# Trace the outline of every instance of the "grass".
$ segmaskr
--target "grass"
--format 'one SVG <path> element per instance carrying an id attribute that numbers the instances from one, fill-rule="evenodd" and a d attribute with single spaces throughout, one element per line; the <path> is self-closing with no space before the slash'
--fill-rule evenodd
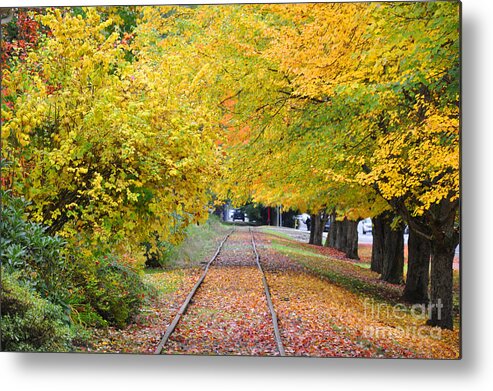
<path id="1" fill-rule="evenodd" d="M 179 287 L 181 283 L 184 276 L 184 273 L 179 270 L 150 269 L 145 271 L 144 280 L 153 287 L 161 294 L 166 294 L 175 292 Z"/>
<path id="2" fill-rule="evenodd" d="M 354 293 L 373 297 L 376 300 L 387 300 L 391 299 L 395 302 L 399 299 L 401 288 L 384 283 L 378 279 L 378 275 L 370 271 L 368 267 L 360 266 L 365 264 L 361 264 L 332 258 L 317 252 L 316 248 L 299 248 L 303 245 L 293 241 L 280 243 L 277 239 L 273 239 L 271 245 L 273 249 L 288 256 L 295 261 L 301 264 L 314 273 L 325 278 L 331 282 L 348 290 Z"/>
<path id="3" fill-rule="evenodd" d="M 263 227 L 261 227 L 260 230 L 261 232 L 269 234 L 283 238 L 287 239 L 292 240 L 292 237 L 289 235 L 285 233 L 280 232 L 274 229 Z"/>
<path id="4" fill-rule="evenodd" d="M 200 266 L 200 263 L 206 260 L 215 253 L 218 244 L 231 229 L 231 227 L 222 223 L 217 216 L 212 215 L 205 224 L 197 225 L 190 225 L 187 229 L 186 238 L 182 243 L 172 248 L 165 263 L 167 268 L 172 268 L 195 267 Z"/>
<path id="5" fill-rule="evenodd" d="M 273 241 L 271 246 L 273 249 L 283 253 L 297 255 L 302 255 L 321 258 L 327 258 L 324 255 L 294 246 L 288 246 L 277 241 Z"/>
<path id="6" fill-rule="evenodd" d="M 181 244 L 173 247 L 165 263 L 165 267 L 159 268 L 148 268 L 144 270 L 144 280 L 153 287 L 161 294 L 167 294 L 175 292 L 179 287 L 185 277 L 185 268 L 201 266 L 201 262 L 207 261 L 217 249 L 218 242 L 230 231 L 230 227 L 224 224 L 215 216 L 211 216 L 206 223 L 199 225 L 192 225 L 187 228 L 187 237 Z"/>

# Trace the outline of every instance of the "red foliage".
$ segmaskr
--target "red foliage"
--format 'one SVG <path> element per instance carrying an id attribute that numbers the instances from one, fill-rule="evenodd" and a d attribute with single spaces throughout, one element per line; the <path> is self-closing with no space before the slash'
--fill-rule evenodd
<path id="1" fill-rule="evenodd" d="M 36 46 L 39 42 L 41 29 L 39 24 L 32 16 L 33 12 L 38 14 L 38 10 L 23 9 L 16 12 L 15 19 L 10 23 L 15 23 L 16 29 L 11 29 L 3 28 L 4 35 L 1 44 L 1 55 L 0 60 L 2 67 L 6 64 L 9 59 L 15 56 L 21 59 L 25 58 L 29 49 Z"/>

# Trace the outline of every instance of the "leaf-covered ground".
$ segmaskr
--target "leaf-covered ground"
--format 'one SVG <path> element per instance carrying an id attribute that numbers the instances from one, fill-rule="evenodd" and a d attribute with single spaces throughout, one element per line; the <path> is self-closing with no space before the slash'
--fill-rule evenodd
<path id="1" fill-rule="evenodd" d="M 267 304 L 262 283 L 262 276 L 256 265 L 251 243 L 251 237 L 247 230 L 234 233 L 226 243 L 220 255 L 209 272 L 185 315 L 163 350 L 165 354 L 181 353 L 190 354 L 243 355 L 278 355 L 275 341 L 272 320 Z"/>
<path id="2" fill-rule="evenodd" d="M 124 329 L 119 329 L 112 327 L 101 329 L 95 329 L 88 345 L 76 347 L 78 351 L 105 353 L 133 353 L 152 354 L 158 345 L 166 326 L 170 323 L 184 300 L 201 274 L 201 269 L 190 269 L 163 271 L 157 271 L 146 275 L 146 280 L 157 288 L 158 295 L 150 299 L 150 303 L 144 307 L 131 325 Z"/>
<path id="3" fill-rule="evenodd" d="M 426 318 L 418 308 L 413 309 L 398 303 L 403 287 L 383 282 L 361 262 L 349 260 L 336 250 L 311 246 L 257 231 L 255 235 L 262 266 L 265 271 L 278 319 L 283 344 L 288 356 L 345 357 L 454 358 L 459 357 L 459 332 L 431 328 L 425 324 Z M 227 242 L 164 348 L 163 354 L 250 355 L 278 355 L 270 313 L 267 306 L 260 273 L 256 266 L 249 230 L 244 227 L 238 229 Z M 124 330 L 107 329 L 96 332 L 90 351 L 152 353 L 189 291 L 200 276 L 201 268 L 154 272 L 146 277 L 160 293 L 131 326 Z"/>
<path id="4" fill-rule="evenodd" d="M 211 270 L 199 292 L 194 299 L 191 306 L 168 342 L 162 353 L 169 354 L 179 353 L 194 354 L 241 355 L 276 355 L 277 351 L 271 318 L 267 305 L 261 282 L 261 274 L 257 268 L 241 266 L 242 267 L 224 267 Z"/>
<path id="5" fill-rule="evenodd" d="M 459 332 L 425 326 L 425 316 L 417 309 L 412 313 L 409 307 L 398 303 L 398 298 L 402 292 L 402 286 L 392 285 L 379 280 L 377 275 L 369 270 L 358 266 L 350 260 L 345 259 L 331 249 L 319 249 L 266 235 L 256 234 L 262 264 L 266 272 L 274 303 L 278 315 L 287 353 L 295 355 L 327 356 L 386 357 L 455 358 L 459 355 Z M 303 271 L 293 271 L 292 262 L 304 267 Z"/>

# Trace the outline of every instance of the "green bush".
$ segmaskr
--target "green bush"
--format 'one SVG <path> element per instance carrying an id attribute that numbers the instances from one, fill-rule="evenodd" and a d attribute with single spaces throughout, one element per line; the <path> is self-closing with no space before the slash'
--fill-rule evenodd
<path id="1" fill-rule="evenodd" d="M 128 267 L 119 263 L 114 256 L 104 256 L 95 261 L 81 259 L 76 261 L 72 273 L 74 288 L 71 298 L 71 305 L 73 309 L 73 319 L 87 326 L 103 327 L 108 324 L 119 327 L 123 327 L 129 323 L 133 316 L 137 314 L 147 295 L 149 289 L 144 283 L 139 275 Z"/>
<path id="2" fill-rule="evenodd" d="M 71 345 L 70 327 L 63 321 L 64 313 L 63 308 L 43 298 L 31 288 L 20 281 L 17 275 L 9 273 L 2 267 L 2 284 L 1 301 L 2 305 L 1 334 L 2 350 L 9 351 L 37 351 L 60 352 L 70 351 Z"/>
<path id="3" fill-rule="evenodd" d="M 27 289 L 38 292 L 40 298 L 45 304 L 41 305 L 39 301 L 29 302 L 32 307 L 22 307 L 22 311 L 13 312 L 5 318 L 7 322 L 6 331 L 14 339 L 15 327 L 21 328 L 23 333 L 29 331 L 27 327 L 33 315 L 42 308 L 52 315 L 59 315 L 56 319 L 47 317 L 55 322 L 53 327 L 57 327 L 58 321 L 79 326 L 102 327 L 109 325 L 124 327 L 138 311 L 145 298 L 147 290 L 139 275 L 129 267 L 118 262 L 117 256 L 109 254 L 108 247 L 96 247 L 88 257 L 87 251 L 83 257 L 75 245 L 66 245 L 60 237 L 47 235 L 45 227 L 27 220 L 25 210 L 29 203 L 23 199 L 12 196 L 9 192 L 1 191 L 2 203 L 0 225 L 0 259 L 6 275 L 15 274 L 18 281 Z M 27 333 L 20 337 L 25 341 L 26 349 L 32 350 L 28 342 Z M 30 338 L 36 340 L 40 337 L 34 334 Z"/>
<path id="4" fill-rule="evenodd" d="M 44 297 L 48 297 L 53 302 L 65 306 L 65 301 L 67 294 L 65 276 L 65 260 L 62 254 L 64 243 L 60 237 L 47 235 L 45 226 L 26 220 L 25 210 L 29 203 L 22 198 L 14 197 L 7 191 L 0 191 L 2 203 L 0 223 L 0 260 L 7 273 L 17 272 L 20 278 L 30 285 Z"/>
<path id="5" fill-rule="evenodd" d="M 67 351 L 70 345 L 69 326 L 69 308 L 66 302 L 68 295 L 65 278 L 65 260 L 62 254 L 64 243 L 60 237 L 47 235 L 45 227 L 27 220 L 25 212 L 28 202 L 22 198 L 14 197 L 7 191 L 0 191 L 2 203 L 0 222 L 0 259 L 2 266 L 2 316 L 1 320 L 2 338 L 2 349 L 14 351 Z"/>
<path id="6" fill-rule="evenodd" d="M 158 237 L 155 240 L 155 247 L 153 250 L 151 243 L 147 242 L 143 243 L 146 250 L 144 254 L 145 258 L 145 267 L 151 268 L 166 267 L 170 262 L 176 249 L 175 250 L 175 245 L 165 241 L 161 241 Z"/>
<path id="7" fill-rule="evenodd" d="M 112 262 L 101 267 L 98 271 L 98 275 L 100 283 L 96 292 L 96 300 L 93 304 L 98 313 L 111 324 L 120 327 L 125 326 L 138 311 L 144 300 L 146 293 L 146 287 L 137 274 L 128 268 L 116 262 Z"/>
<path id="8" fill-rule="evenodd" d="M 69 305 L 71 309 L 71 321 L 74 327 L 90 327 L 103 328 L 108 326 L 108 322 L 102 318 L 90 304 L 88 299 L 83 295 L 87 294 L 83 288 L 76 288 L 73 293 L 69 298 Z"/>

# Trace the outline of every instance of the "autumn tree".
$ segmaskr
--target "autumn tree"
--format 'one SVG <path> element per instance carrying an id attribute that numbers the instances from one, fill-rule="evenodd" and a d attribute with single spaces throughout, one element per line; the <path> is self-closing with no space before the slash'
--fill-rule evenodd
<path id="1" fill-rule="evenodd" d="M 341 161 L 337 144 L 329 142 L 341 127 L 325 123 L 327 118 L 317 99 L 309 99 L 300 93 L 293 91 L 291 75 L 279 68 L 279 61 L 271 54 L 271 48 L 281 34 L 279 17 L 287 18 L 293 16 L 284 14 L 277 7 L 263 6 L 210 7 L 206 10 L 198 10 L 198 20 L 208 20 L 207 25 L 203 26 L 209 39 L 209 46 L 201 46 L 201 53 L 207 57 L 219 58 L 228 67 L 219 71 L 228 92 L 222 103 L 225 114 L 223 123 L 230 136 L 225 143 L 228 152 L 224 180 L 219 191 L 223 196 L 239 204 L 251 199 L 262 204 L 308 211 L 313 216 L 310 243 L 321 245 L 323 228 L 333 208 L 339 206 L 342 216 L 353 218 L 351 233 L 355 238 L 357 219 L 364 216 L 363 209 L 348 205 L 353 198 L 365 198 L 360 186 L 335 180 L 332 176 Z M 357 249 L 351 239 L 350 257 L 357 257 Z M 297 11 L 303 11 L 304 7 L 298 7 Z M 333 9 L 334 16 L 339 10 Z"/>
<path id="2" fill-rule="evenodd" d="M 6 113 L 8 119 L 2 127 L 2 138 L 6 141 L 3 150 L 4 158 L 11 160 L 14 179 L 11 189 L 33 201 L 30 211 L 31 218 L 50 226 L 50 230 L 67 237 L 79 237 L 81 232 L 93 241 L 132 244 L 136 246 L 158 233 L 162 240 L 178 240 L 186 224 L 207 218 L 210 181 L 215 176 L 220 160 L 220 154 L 214 142 L 219 137 L 213 111 L 205 107 L 194 83 L 205 83 L 197 76 L 200 64 L 190 63 L 188 49 L 152 30 L 145 13 L 139 26 L 134 32 L 140 39 L 130 40 L 121 36 L 110 15 L 104 21 L 95 8 L 85 8 L 83 14 L 75 14 L 68 9 L 56 9 L 39 18 L 39 22 L 51 30 L 51 37 L 46 37 L 38 50 L 29 52 L 25 61 L 4 72 L 4 84 L 12 93 L 13 108 Z M 130 51 L 136 54 L 131 59 L 126 54 Z"/>
<path id="3" fill-rule="evenodd" d="M 424 285 L 428 279 L 420 277 L 427 272 L 427 241 L 431 246 L 431 297 L 432 311 L 430 324 L 448 328 L 453 328 L 452 293 L 452 265 L 455 249 L 459 241 L 458 213 L 459 209 L 459 72 L 458 3 L 448 2 L 418 5 L 404 4 L 398 6 L 388 5 L 379 9 L 377 15 L 383 20 L 392 18 L 400 28 L 374 24 L 371 28 L 382 29 L 382 38 L 374 44 L 375 52 L 369 52 L 365 69 L 379 69 L 375 81 L 380 87 L 381 111 L 373 113 L 380 121 L 380 130 L 376 139 L 377 146 L 371 158 L 361 162 L 363 171 L 357 178 L 374 187 L 402 217 L 410 225 L 412 239 L 425 242 L 412 247 L 418 254 L 409 261 L 411 270 L 409 282 L 414 285 L 415 289 L 408 285 L 406 295 L 423 299 Z M 387 54 L 383 56 L 377 54 L 377 49 Z M 407 34 L 395 33 L 406 30 Z"/>
<path id="4" fill-rule="evenodd" d="M 284 134 L 288 133 L 299 112 L 319 114 L 309 106 L 317 104 L 327 120 L 325 128 L 331 139 L 328 143 L 321 143 L 332 159 L 341 162 L 340 166 L 318 165 L 321 159 L 305 160 L 305 175 L 311 177 L 320 168 L 325 175 L 319 185 L 303 187 L 303 197 L 321 191 L 315 203 L 326 206 L 329 195 L 324 186 L 337 187 L 336 183 L 352 183 L 375 190 L 411 229 L 413 238 L 430 241 L 432 250 L 431 277 L 432 324 L 452 328 L 452 260 L 458 240 L 457 214 L 459 205 L 458 136 L 458 2 L 418 4 L 329 4 L 270 6 L 269 11 L 277 16 L 267 20 L 268 45 L 256 53 L 268 65 L 256 74 L 269 74 L 274 88 L 262 96 L 270 102 L 283 102 L 276 119 L 259 109 L 267 125 L 252 124 L 246 143 L 254 146 L 242 146 L 237 150 L 242 157 L 256 158 L 268 152 L 271 158 L 260 160 L 261 178 L 273 173 L 286 173 L 277 180 L 259 180 L 255 193 L 282 199 L 284 204 L 291 193 L 288 187 L 282 188 L 283 180 L 296 172 L 288 163 L 288 156 L 277 148 Z M 382 273 L 395 283 L 402 279 L 402 252 L 399 244 L 395 264 L 382 265 Z M 411 257 L 408 289 L 419 280 L 416 290 L 425 291 L 426 278 L 413 279 L 415 267 L 421 268 L 417 275 L 423 274 L 426 262 L 414 262 Z M 305 143 L 307 155 L 318 152 L 317 143 Z M 241 171 L 250 177 L 256 171 L 250 167 Z M 388 233 L 402 237 L 401 227 L 400 232 Z M 266 69 L 279 76 L 274 78 Z"/>
<path id="5" fill-rule="evenodd" d="M 14 65 L 5 75 L 5 84 L 11 92 L 11 107 L 4 108 L 2 134 L 9 141 L 3 155 L 11 161 L 15 190 L 33 199 L 32 217 L 69 236 L 82 230 L 102 240 L 121 240 L 132 235 L 137 242 L 156 232 L 172 241 L 187 224 L 205 217 L 213 188 L 214 197 L 239 205 L 249 202 L 307 211 L 312 215 L 313 225 L 310 242 L 321 245 L 324 222 L 330 217 L 333 223 L 328 242 L 357 258 L 356 223 L 362 217 L 376 217 L 372 267 L 386 280 L 397 284 L 403 280 L 402 230 L 405 223 L 411 230 L 410 256 L 405 295 L 406 300 L 425 302 L 427 298 L 429 257 L 431 253 L 431 324 L 452 329 L 452 260 L 458 240 L 459 178 L 459 101 L 458 2 L 395 4 L 353 3 L 250 5 L 198 7 L 143 7 L 124 15 L 117 9 L 85 9 L 76 14 L 63 10 L 51 11 L 39 19 L 54 35 L 44 38 L 39 50 L 28 52 L 25 62 Z"/>

